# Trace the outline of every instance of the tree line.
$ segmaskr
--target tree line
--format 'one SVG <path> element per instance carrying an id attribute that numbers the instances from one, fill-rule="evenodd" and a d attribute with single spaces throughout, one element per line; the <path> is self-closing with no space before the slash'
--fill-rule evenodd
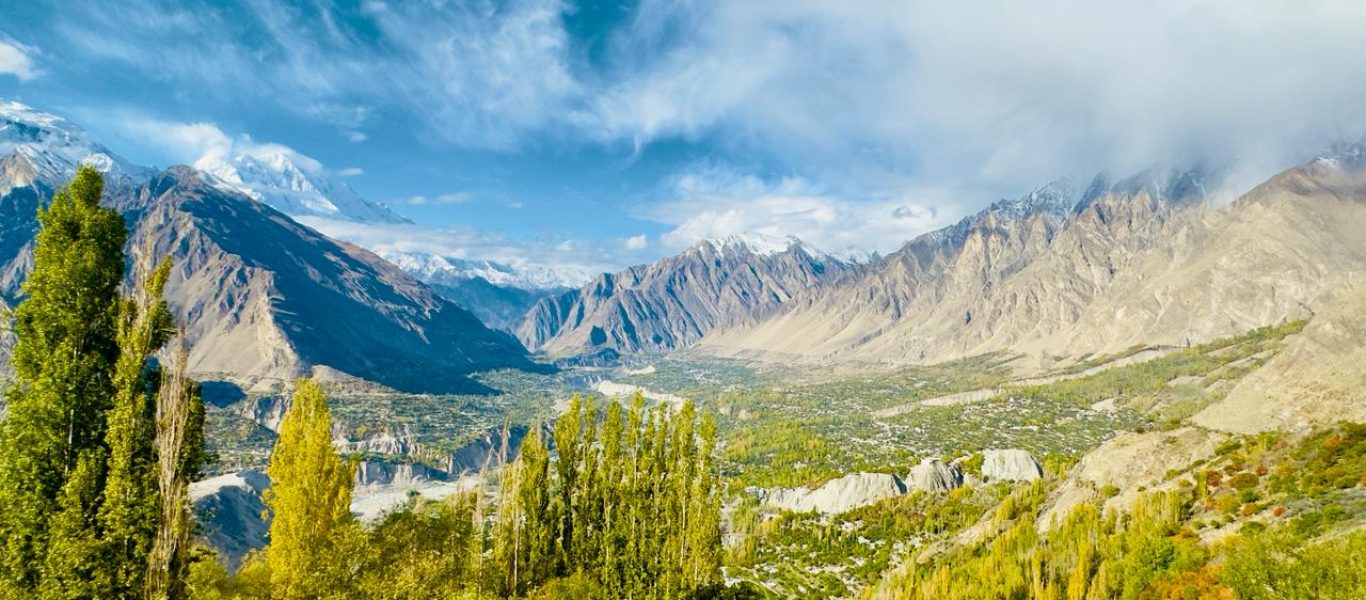
<path id="1" fill-rule="evenodd" d="M 333 450 L 328 405 L 318 384 L 304 379 L 298 386 L 267 470 L 273 484 L 265 500 L 273 516 L 267 548 L 247 558 L 241 572 L 231 577 L 212 561 L 199 562 L 191 576 L 190 588 L 202 598 L 488 598 L 547 597 L 663 599 L 735 596 L 720 583 L 721 549 L 720 491 L 713 461 L 715 428 L 709 417 L 699 417 L 690 402 L 675 411 L 663 406 L 648 410 L 638 396 L 629 408 L 613 401 L 602 410 L 576 397 L 548 435 L 532 427 L 515 460 L 499 459 L 507 464 L 479 478 L 496 489 L 496 495 L 481 489 L 435 501 L 415 497 L 368 528 L 349 514 L 355 465 Z"/>

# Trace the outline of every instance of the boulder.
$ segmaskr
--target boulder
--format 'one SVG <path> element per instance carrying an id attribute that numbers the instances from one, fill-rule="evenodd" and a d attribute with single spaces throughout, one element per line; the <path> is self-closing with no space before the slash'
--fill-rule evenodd
<path id="1" fill-rule="evenodd" d="M 875 503 L 888 498 L 905 494 L 908 488 L 897 475 L 877 473 L 854 473 L 828 482 L 815 490 L 805 487 L 772 489 L 762 493 L 762 503 L 771 508 L 801 512 L 815 511 L 826 514 L 836 514 Z"/>
<path id="2" fill-rule="evenodd" d="M 952 490 L 963 485 L 964 481 L 963 473 L 957 465 L 946 464 L 939 459 L 926 459 L 910 470 L 905 480 L 908 489 L 931 492 Z"/>

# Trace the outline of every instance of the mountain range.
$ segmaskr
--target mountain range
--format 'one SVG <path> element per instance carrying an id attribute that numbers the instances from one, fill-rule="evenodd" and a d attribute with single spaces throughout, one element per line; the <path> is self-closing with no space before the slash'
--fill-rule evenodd
<path id="1" fill-rule="evenodd" d="M 22 280 L 31 267 L 37 207 L 83 163 L 94 165 L 107 174 L 105 203 L 123 212 L 130 228 L 130 253 L 150 245 L 154 254 L 172 258 L 175 267 L 165 295 L 191 343 L 191 371 L 200 380 L 229 382 L 247 389 L 268 389 L 304 375 L 336 379 L 358 378 L 405 391 L 465 391 L 481 389 L 465 377 L 471 372 L 495 368 L 534 368 L 520 344 L 509 335 L 486 328 L 477 318 L 396 267 L 364 249 L 329 238 L 298 223 L 261 200 L 276 197 L 269 191 L 251 195 L 202 170 L 181 166 L 158 172 L 135 166 L 116 156 L 68 121 L 9 102 L 0 111 L 0 193 L 0 297 L 7 306 L 20 300 Z"/>
<path id="2" fill-rule="evenodd" d="M 1206 190 L 1219 186 L 1218 175 L 1202 169 L 1152 170 L 1113 183 L 1103 175 L 1079 193 L 1062 183 L 1051 184 L 1017 201 L 998 203 L 946 229 L 921 236 L 857 278 L 840 285 L 807 292 L 767 319 L 712 334 L 699 342 L 708 351 L 729 355 L 774 356 L 826 362 L 931 363 L 991 352 L 1021 353 L 1035 367 L 1092 354 L 1117 353 L 1138 345 L 1182 346 L 1287 320 L 1309 317 L 1366 280 L 1366 170 L 1360 146 L 1344 146 L 1277 175 L 1224 206 L 1212 201 Z"/>
<path id="3" fill-rule="evenodd" d="M 526 349 L 555 359 L 585 355 L 609 360 L 622 354 L 695 348 L 705 353 L 766 360 L 883 365 L 926 364 L 989 353 L 1008 353 L 1020 369 L 1043 369 L 1092 355 L 1121 353 L 1140 346 L 1183 346 L 1284 321 L 1338 313 L 1366 277 L 1366 156 L 1361 145 L 1340 145 L 1227 201 L 1211 191 L 1229 188 L 1218 168 L 1153 168 L 1122 179 L 1100 174 L 1084 184 L 1062 177 L 1016 198 L 999 201 L 946 228 L 919 236 L 889 255 L 860 263 L 823 252 L 795 239 L 740 236 L 706 241 L 658 261 L 592 277 L 585 286 L 569 287 L 589 274 L 528 270 L 493 261 L 417 252 L 372 252 L 324 236 L 290 218 L 319 215 L 365 223 L 402 223 L 402 216 L 361 198 L 310 158 L 266 148 L 157 172 L 124 160 L 63 119 L 9 101 L 0 107 L 0 304 L 13 305 L 30 262 L 36 208 L 84 161 L 109 175 L 108 202 L 126 214 L 136 239 L 149 238 L 178 261 L 169 299 L 194 339 L 206 342 L 193 359 L 198 375 L 265 387 L 307 372 L 357 377 L 399 388 L 459 387 L 472 370 L 531 366 Z"/>

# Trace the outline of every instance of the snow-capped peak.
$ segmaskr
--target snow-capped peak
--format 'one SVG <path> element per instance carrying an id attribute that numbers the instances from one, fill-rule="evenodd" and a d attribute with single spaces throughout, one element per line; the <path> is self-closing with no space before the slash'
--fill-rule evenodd
<path id="1" fill-rule="evenodd" d="M 106 174 L 136 178 L 150 176 L 150 169 L 133 164 L 113 153 L 95 140 L 81 128 L 60 117 L 39 111 L 19 102 L 0 100 L 0 155 L 19 154 L 34 168 L 33 178 L 53 185 L 63 183 L 74 174 L 78 165 L 87 164 Z"/>
<path id="2" fill-rule="evenodd" d="M 796 246 L 803 246 L 801 240 L 791 235 L 779 237 L 750 232 L 741 234 L 733 234 L 718 238 L 712 238 L 706 239 L 699 243 L 698 247 L 707 247 L 723 254 L 728 250 L 746 252 L 758 255 L 769 256 L 784 253 Z"/>
<path id="3" fill-rule="evenodd" d="M 390 249 L 376 249 L 377 254 L 422 281 L 427 283 L 450 285 L 460 281 L 478 277 L 497 285 L 527 289 L 542 289 L 547 290 L 577 288 L 583 285 L 599 274 L 598 270 L 575 265 L 565 265 L 551 266 L 526 263 L 517 265 L 488 260 L 463 258 L 425 252 L 405 251 Z"/>
<path id="4" fill-rule="evenodd" d="M 220 187 L 242 193 L 292 216 L 312 216 L 363 223 L 409 223 L 383 205 L 363 199 L 345 183 L 326 170 L 315 160 L 286 147 L 273 144 L 261 144 L 230 152 L 209 154 L 195 162 L 194 167 L 212 176 Z"/>
<path id="5" fill-rule="evenodd" d="M 872 260 L 875 254 L 851 248 L 846 252 L 838 253 L 816 248 L 794 235 L 776 236 L 754 232 L 747 232 L 740 234 L 732 234 L 721 237 L 704 239 L 692 247 L 693 251 L 707 250 L 723 256 L 730 252 L 746 253 L 758 256 L 769 257 L 793 251 L 800 251 L 813 258 L 825 261 L 835 261 L 845 263 L 862 263 Z"/>

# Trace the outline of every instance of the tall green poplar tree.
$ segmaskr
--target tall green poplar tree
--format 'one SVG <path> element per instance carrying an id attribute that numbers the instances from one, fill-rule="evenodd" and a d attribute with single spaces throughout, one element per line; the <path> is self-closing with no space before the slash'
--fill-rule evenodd
<path id="1" fill-rule="evenodd" d="M 24 285 L 25 297 L 12 316 L 17 341 L 12 357 L 16 379 L 7 396 L 8 414 L 0 429 L 0 507 L 0 596 L 7 598 L 173 598 L 182 570 L 154 567 L 149 555 L 162 520 L 171 519 L 187 534 L 189 506 L 181 496 L 172 506 L 162 504 L 157 465 L 162 458 L 177 464 L 176 480 L 168 488 L 183 489 L 203 461 L 203 410 L 196 393 L 167 396 L 167 407 L 180 411 L 182 430 L 190 433 L 170 443 L 158 434 L 156 401 L 163 377 L 151 358 L 174 333 L 173 321 L 162 296 L 170 271 L 169 262 L 151 270 L 151 247 L 135 277 L 142 284 L 132 296 L 121 297 L 127 231 L 119 212 L 99 206 L 104 180 L 92 167 L 81 167 L 72 182 L 56 194 L 48 207 L 40 210 L 33 269 Z M 182 370 L 169 377 L 177 387 L 192 389 Z M 147 582 L 149 573 L 159 579 L 156 588 Z M 166 554 L 184 557 L 183 549 Z"/>
<path id="2" fill-rule="evenodd" d="M 33 269 L 23 287 L 26 296 L 13 313 L 13 330 L 18 338 L 11 357 L 16 379 L 7 393 L 7 416 L 0 431 L 0 507 L 0 545 L 0 590 L 8 597 L 66 595 L 50 588 L 69 588 L 70 593 L 82 593 L 76 581 L 92 582 L 100 565 L 92 553 L 96 519 L 107 458 L 105 416 L 115 396 L 113 375 L 119 352 L 116 318 L 124 265 L 125 224 L 118 212 L 98 206 L 104 183 L 96 170 L 84 166 L 38 215 L 40 230 L 36 240 Z"/>

